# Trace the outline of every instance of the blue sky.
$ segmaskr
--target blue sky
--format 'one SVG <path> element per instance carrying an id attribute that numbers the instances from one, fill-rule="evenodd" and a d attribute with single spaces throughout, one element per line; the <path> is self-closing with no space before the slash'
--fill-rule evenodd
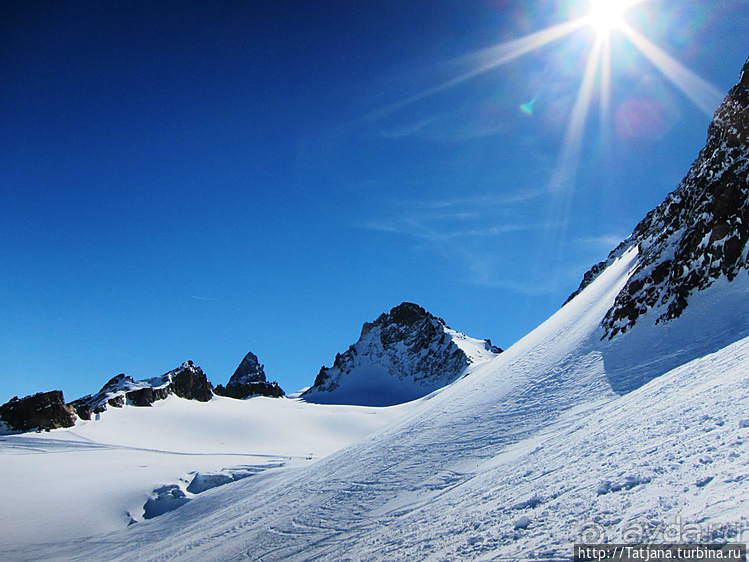
<path id="1" fill-rule="evenodd" d="M 601 259 L 680 181 L 703 145 L 710 114 L 737 78 L 749 51 L 749 1 L 645 0 L 627 10 L 624 21 L 636 36 L 614 29 L 599 53 L 610 53 L 610 79 L 589 61 L 601 36 L 588 24 L 535 49 L 546 30 L 586 16 L 589 0 L 508 0 L 109 2 L 4 0 L 0 5 L 0 344 L 0 400 L 60 387 L 69 401 L 94 390 L 120 371 L 139 379 L 159 375 L 192 358 L 215 384 L 225 383 L 247 350 L 257 354 L 269 377 L 290 392 L 312 383 L 319 369 L 357 340 L 361 325 L 405 300 L 419 303 L 456 329 L 506 348 L 556 311 L 590 266 Z M 587 67 L 590 89 L 582 88 Z"/>

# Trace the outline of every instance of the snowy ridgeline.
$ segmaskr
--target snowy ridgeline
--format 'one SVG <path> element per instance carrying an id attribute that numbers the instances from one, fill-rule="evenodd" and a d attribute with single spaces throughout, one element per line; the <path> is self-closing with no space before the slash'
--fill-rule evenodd
<path id="1" fill-rule="evenodd" d="M 609 341 L 601 339 L 600 322 L 637 264 L 637 249 L 632 247 L 559 312 L 511 348 L 435 395 L 401 409 L 338 407 L 339 421 L 327 427 L 333 435 L 352 420 L 393 414 L 380 430 L 315 463 L 299 458 L 285 466 L 202 492 L 178 509 L 94 540 L 29 539 L 5 542 L 0 553 L 13 558 L 161 559 L 199 560 L 249 558 L 269 560 L 341 559 L 342 554 L 364 560 L 551 558 L 570 557 L 572 543 L 582 539 L 639 541 L 678 531 L 709 539 L 746 530 L 749 421 L 749 340 L 729 341 L 718 352 L 687 363 L 622 397 L 612 390 L 608 368 Z M 749 291 L 749 275 L 735 279 L 728 294 L 718 283 L 702 292 L 690 308 L 697 319 L 707 313 L 728 317 L 734 304 L 731 295 Z M 658 338 L 663 326 L 641 322 L 630 333 L 642 332 L 642 342 Z M 656 358 L 644 343 L 632 360 L 641 366 Z M 92 451 L 85 462 L 105 472 L 103 451 Z M 327 408 L 331 406 L 261 399 L 295 408 Z M 685 338 L 679 350 L 689 355 L 691 346 L 701 346 L 700 338 Z M 190 437 L 189 442 L 208 441 L 208 432 Z M 679 322 L 689 322 L 689 308 Z M 297 427 L 301 441 L 307 429 Z M 30 479 L 19 470 L 15 477 Z M 171 398 L 166 405 L 184 402 Z"/>
<path id="2" fill-rule="evenodd" d="M 477 340 L 449 328 L 442 319 L 432 315 L 416 304 L 402 303 L 373 322 L 364 324 L 360 339 L 343 354 L 337 354 L 332 368 L 322 368 L 312 387 L 298 393 L 306 402 L 371 406 L 390 406 L 419 399 L 468 374 L 479 365 L 496 357 L 502 351 L 487 340 Z M 132 377 L 120 374 L 109 380 L 98 392 L 66 403 L 61 391 L 42 392 L 20 399 L 16 397 L 0 407 L 0 430 L 21 431 L 48 430 L 75 426 L 77 420 L 97 420 L 108 408 L 148 407 L 173 395 L 186 399 L 207 402 L 217 395 L 241 400 L 256 396 L 284 397 L 285 393 L 276 382 L 268 382 L 263 367 L 255 354 L 248 352 L 227 384 L 214 387 L 200 367 L 189 361 L 162 376 L 135 381 Z"/>
<path id="3" fill-rule="evenodd" d="M 472 363 L 455 351 L 461 343 L 440 324 L 408 307 L 364 328 L 359 342 L 321 373 L 309 398 L 359 389 L 378 393 L 362 383 L 392 350 L 411 350 L 415 363 L 423 362 L 426 381 L 408 381 L 410 385 L 451 384 L 412 403 L 390 408 L 322 405 L 298 400 L 253 399 L 248 403 L 218 397 L 199 407 L 173 396 L 134 418 L 131 410 L 108 412 L 108 423 L 89 423 L 47 434 L 0 437 L 3 476 L 0 557 L 9 559 L 266 560 L 427 560 L 570 559 L 574 542 L 746 542 L 749 535 L 749 278 L 747 269 L 749 212 L 746 155 L 749 138 L 749 61 L 739 84 L 726 99 L 710 129 L 707 146 L 680 188 L 642 222 L 632 237 L 587 275 L 579 292 L 560 311 L 500 356 L 478 340 L 468 343 L 485 355 Z M 430 336 L 424 340 L 413 325 L 422 324 Z"/>

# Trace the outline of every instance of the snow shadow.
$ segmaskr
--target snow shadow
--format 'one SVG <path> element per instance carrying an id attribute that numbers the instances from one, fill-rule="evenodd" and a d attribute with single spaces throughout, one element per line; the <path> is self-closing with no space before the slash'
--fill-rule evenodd
<path id="1" fill-rule="evenodd" d="M 689 305 L 678 319 L 655 324 L 654 318 L 659 316 L 659 310 L 651 310 L 635 324 L 632 329 L 609 340 L 601 341 L 602 329 L 598 330 L 591 345 L 602 354 L 607 379 L 613 390 L 620 394 L 631 392 L 653 379 L 695 359 L 714 353 L 735 342 L 749 336 L 749 300 L 748 283 L 737 280 L 731 283 L 722 278 L 707 290 L 690 296 Z"/>
<path id="2" fill-rule="evenodd" d="M 177 484 L 167 484 L 154 490 L 144 505 L 144 511 L 143 518 L 148 520 L 177 509 L 191 500 L 194 496 L 211 489 L 241 480 L 268 470 L 284 466 L 284 462 L 278 462 L 261 465 L 244 465 L 223 469 L 219 471 L 202 473 L 194 472 L 191 481 L 184 480 Z"/>

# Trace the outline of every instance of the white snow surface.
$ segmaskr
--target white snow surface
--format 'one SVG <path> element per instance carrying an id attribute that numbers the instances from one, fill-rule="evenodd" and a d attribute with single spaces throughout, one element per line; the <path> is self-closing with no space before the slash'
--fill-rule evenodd
<path id="1" fill-rule="evenodd" d="M 184 400 L 173 395 L 148 407 L 109 408 L 96 420 L 78 422 L 75 427 L 47 432 L 0 435 L 0 552 L 9 545 L 25 546 L 43 541 L 59 541 L 93 536 L 126 527 L 131 520 L 142 521 L 144 505 L 155 488 L 177 483 L 184 491 L 197 473 L 206 475 L 259 472 L 307 465 L 383 427 L 416 405 L 408 404 L 387 408 L 306 404 L 298 400 L 258 397 L 242 401 L 217 396 L 207 403 Z"/>
<path id="2" fill-rule="evenodd" d="M 441 391 L 402 408 L 400 418 L 315 463 L 301 459 L 285 469 L 274 469 L 198 494 L 179 509 L 105 535 L 64 540 L 48 535 L 15 545 L 6 535 L 0 543 L 0 558 L 17 559 L 109 560 L 454 560 L 569 559 L 575 542 L 693 542 L 726 539 L 744 543 L 749 532 L 749 342 L 740 329 L 708 334 L 698 320 L 675 320 L 670 329 L 685 321 L 685 337 L 670 340 L 685 362 L 624 396 L 612 389 L 623 371 L 609 372 L 610 343 L 600 341 L 600 322 L 637 263 L 637 248 L 630 248 L 566 306 L 514 346 Z M 27 456 L 28 473 L 19 469 L 7 478 L 8 438 L 2 438 L 3 487 L 26 490 L 26 503 L 42 502 L 64 482 L 40 492 L 31 470 L 43 464 L 59 466 L 67 452 L 41 446 L 40 454 Z M 715 283 L 690 305 L 697 319 L 709 313 L 725 319 L 749 287 L 749 276 L 743 274 L 727 289 Z M 663 324 L 637 323 L 643 333 L 613 355 L 634 361 L 643 373 L 661 351 L 648 343 L 659 340 Z M 87 458 L 92 485 L 100 478 L 107 449 L 93 449 Z M 202 457 L 186 455 L 185 471 L 195 470 Z M 396 411 L 352 408 L 340 418 L 355 419 L 349 413 Z M 2 504 L 3 525 L 17 516 Z M 29 440 L 66 435 L 58 430 Z M 699 356 L 707 339 L 714 352 Z M 179 438 L 187 448 L 193 439 L 187 435 Z M 13 504 L 23 516 L 23 501 Z"/>

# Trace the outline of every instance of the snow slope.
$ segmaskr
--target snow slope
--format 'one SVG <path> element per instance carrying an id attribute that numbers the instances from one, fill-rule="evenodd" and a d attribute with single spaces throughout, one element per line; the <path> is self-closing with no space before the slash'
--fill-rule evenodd
<path id="1" fill-rule="evenodd" d="M 318 377 L 317 392 L 332 392 L 366 378 L 355 374 L 361 360 L 388 356 L 384 343 L 391 344 L 395 366 L 405 343 L 431 380 L 446 377 L 455 382 L 415 403 L 384 409 L 315 405 L 296 400 L 231 402 L 218 398 L 205 405 L 190 405 L 173 397 L 150 410 L 106 412 L 108 424 L 80 424 L 72 430 L 0 438 L 2 508 L 0 558 L 75 560 L 461 560 L 570 559 L 574 542 L 746 542 L 749 531 L 749 244 L 746 152 L 749 127 L 749 61 L 738 85 L 727 97 L 709 131 L 708 143 L 682 185 L 639 225 L 634 234 L 586 276 L 580 291 L 556 314 L 504 353 L 470 367 L 430 318 L 409 305 L 364 328 L 361 340 Z M 156 511 L 180 503 L 180 508 L 144 521 L 149 493 Z M 417 323 L 434 327 L 428 343 L 413 328 Z M 316 462 L 307 461 L 308 452 L 325 457 Z M 428 348 L 445 360 L 436 365 Z"/>
<path id="2" fill-rule="evenodd" d="M 634 249 L 602 273 L 596 281 L 548 321 L 504 353 L 425 402 L 416 411 L 374 435 L 304 469 L 269 472 L 207 492 L 176 511 L 98 539 L 5 550 L 14 556 L 42 557 L 52 551 L 69 558 L 125 558 L 234 559 L 245 553 L 254 559 L 341 558 L 341 552 L 379 560 L 377 552 L 386 547 L 403 552 L 403 558 L 419 559 L 418 551 L 426 546 L 422 536 L 437 534 L 450 544 L 462 544 L 476 532 L 466 527 L 455 535 L 442 535 L 440 525 L 425 527 L 414 523 L 415 514 L 427 514 L 436 521 L 455 517 L 438 507 L 438 500 L 450 493 L 459 499 L 465 486 L 487 472 L 487 468 L 515 448 L 534 443 L 565 414 L 571 423 L 586 411 L 616 399 L 606 380 L 601 353 L 588 348 L 600 321 L 637 261 Z M 390 544 L 384 537 L 404 534 L 411 538 Z M 471 499 L 472 508 L 482 504 Z"/>
<path id="3" fill-rule="evenodd" d="M 0 557 L 18 559 L 234 560 L 465 560 L 569 558 L 575 541 L 671 539 L 706 540 L 727 535 L 739 539 L 749 533 L 746 515 L 749 498 L 749 361 L 749 341 L 726 331 L 712 336 L 720 351 L 682 365 L 623 397 L 612 389 L 607 364 L 608 340 L 602 341 L 600 322 L 638 263 L 637 246 L 626 250 L 571 302 L 513 347 L 443 390 L 412 406 L 406 414 L 366 438 L 312 464 L 301 459 L 284 470 L 272 470 L 201 493 L 174 512 L 102 536 L 14 545 L 4 539 Z M 718 283 L 700 293 L 706 307 L 725 316 L 736 295 L 749 291 L 749 274 L 736 278 L 728 291 Z M 699 336 L 680 340 L 681 351 L 702 345 Z M 642 349 L 630 344 L 632 354 L 647 353 L 645 336 Z M 664 326 L 640 323 L 641 330 L 661 330 Z M 292 451 L 266 449 L 269 453 L 291 455 Z M 708 311 L 694 302 L 697 316 Z M 216 428 L 206 428 L 206 436 L 215 435 Z M 189 457 L 193 471 L 199 458 Z M 289 408 L 303 405 L 285 400 Z"/>
<path id="4" fill-rule="evenodd" d="M 217 396 L 206 404 L 171 396 L 146 408 L 131 407 L 113 408 L 101 413 L 98 421 L 79 421 L 75 427 L 43 433 L 0 435 L 0 495 L 2 502 L 0 513 L 0 551 L 12 544 L 25 549 L 24 545 L 92 536 L 123 528 L 133 520 L 142 520 L 145 503 L 154 490 L 164 485 L 178 484 L 184 493 L 197 473 L 225 480 L 227 475 L 246 476 L 264 471 L 308 464 L 376 430 L 413 408 L 414 404 L 388 408 L 309 405 L 297 400 L 258 397 L 242 401 Z"/>

